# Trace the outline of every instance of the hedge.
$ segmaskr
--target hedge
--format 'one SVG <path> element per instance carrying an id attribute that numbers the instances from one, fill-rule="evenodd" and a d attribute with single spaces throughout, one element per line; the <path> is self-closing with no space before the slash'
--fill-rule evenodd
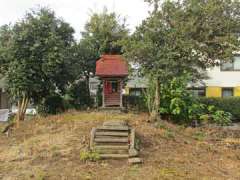
<path id="1" fill-rule="evenodd" d="M 209 98 L 205 97 L 203 98 L 199 98 L 199 102 L 208 105 L 214 105 L 217 109 L 222 110 L 228 112 L 230 112 L 233 116 L 233 120 L 236 121 L 240 121 L 240 97 L 234 97 L 216 98 Z"/>
<path id="2" fill-rule="evenodd" d="M 123 106 L 130 110 L 145 111 L 147 111 L 147 109 L 146 105 L 144 101 L 144 97 L 142 96 L 128 95 L 124 95 L 123 98 Z"/>

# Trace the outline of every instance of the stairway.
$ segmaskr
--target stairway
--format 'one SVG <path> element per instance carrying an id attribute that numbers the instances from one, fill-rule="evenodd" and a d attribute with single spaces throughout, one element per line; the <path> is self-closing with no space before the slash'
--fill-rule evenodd
<path id="1" fill-rule="evenodd" d="M 105 97 L 105 106 L 120 106 L 120 94 L 118 93 L 113 93 L 111 94 L 106 94 Z"/>
<path id="2" fill-rule="evenodd" d="M 90 147 L 92 151 L 95 151 L 99 153 L 101 158 L 125 158 L 137 156 L 137 152 L 134 147 L 135 135 L 135 130 L 128 126 L 126 122 L 122 121 L 110 121 L 104 123 L 103 126 L 95 128 L 92 129 L 91 134 Z"/>

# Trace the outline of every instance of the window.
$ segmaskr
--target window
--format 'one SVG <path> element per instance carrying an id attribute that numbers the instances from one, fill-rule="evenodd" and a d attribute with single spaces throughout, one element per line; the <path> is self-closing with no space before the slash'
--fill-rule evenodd
<path id="1" fill-rule="evenodd" d="M 234 59 L 233 64 L 234 70 L 240 70 L 240 56 L 235 56 Z"/>
<path id="2" fill-rule="evenodd" d="M 221 65 L 221 70 L 224 71 L 240 71 L 240 55 L 236 56 L 233 58 L 234 59 L 228 62 L 223 62 Z"/>
<path id="3" fill-rule="evenodd" d="M 203 87 L 201 88 L 196 88 L 190 89 L 193 95 L 193 96 L 198 97 L 204 97 L 206 95 L 205 90 L 205 88 Z"/>
<path id="4" fill-rule="evenodd" d="M 132 88 L 131 90 L 130 88 L 130 95 L 136 96 L 140 96 L 141 94 L 141 89 L 136 88 Z"/>
<path id="5" fill-rule="evenodd" d="M 233 96 L 233 88 L 222 88 L 222 97 L 229 97 Z"/>

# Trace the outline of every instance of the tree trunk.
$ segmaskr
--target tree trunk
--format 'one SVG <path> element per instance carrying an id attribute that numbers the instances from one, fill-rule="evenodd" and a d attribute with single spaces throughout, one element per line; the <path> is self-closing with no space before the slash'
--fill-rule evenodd
<path id="1" fill-rule="evenodd" d="M 158 77 L 155 82 L 156 83 L 155 86 L 155 92 L 154 101 L 154 105 L 153 109 L 151 113 L 151 121 L 157 121 L 155 120 L 159 119 L 160 115 L 159 113 L 160 103 L 160 83 Z"/>
<path id="2" fill-rule="evenodd" d="M 16 117 L 16 127 L 18 128 L 20 124 L 20 121 L 24 121 L 25 117 L 25 115 L 28 103 L 29 103 L 29 98 L 25 96 L 23 96 L 23 98 L 18 101 L 18 109 Z"/>

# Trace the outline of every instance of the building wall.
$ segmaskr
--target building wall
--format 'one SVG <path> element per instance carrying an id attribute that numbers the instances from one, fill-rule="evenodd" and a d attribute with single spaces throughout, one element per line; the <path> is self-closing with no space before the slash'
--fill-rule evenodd
<path id="1" fill-rule="evenodd" d="M 210 78 L 204 81 L 206 86 L 206 96 L 209 97 L 222 97 L 222 88 L 233 88 L 234 92 L 233 95 L 236 96 L 240 96 L 240 71 L 221 71 L 220 66 L 216 66 L 207 70 L 207 72 L 209 77 Z"/>
<path id="2" fill-rule="evenodd" d="M 206 97 L 221 97 L 222 96 L 222 92 L 221 87 L 213 86 L 208 86 L 210 87 L 206 87 Z"/>

